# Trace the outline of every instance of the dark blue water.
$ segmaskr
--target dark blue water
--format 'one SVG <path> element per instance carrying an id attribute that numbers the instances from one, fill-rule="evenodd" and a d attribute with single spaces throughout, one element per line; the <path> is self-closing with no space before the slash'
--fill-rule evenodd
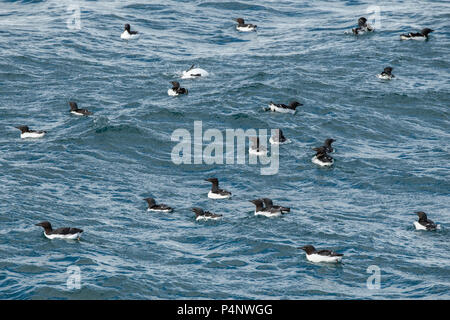
<path id="1" fill-rule="evenodd" d="M 374 1 L 309 2 L 291 1 L 79 1 L 80 25 L 70 24 L 74 1 L 0 1 L 0 299 L 198 299 L 369 299 L 450 298 L 449 211 L 450 200 L 449 159 L 450 52 L 449 5 L 441 1 L 378 1 L 379 13 L 376 33 L 356 38 L 347 33 Z M 280 128 L 293 143 L 280 147 L 280 168 L 277 175 L 261 176 L 259 165 L 175 165 L 171 159 L 171 132 L 181 127 L 193 132 L 193 121 L 203 121 L 204 129 L 260 129 Z M 34 223 L 49 219 L 55 227 L 71 226 L 85 229 L 81 241 L 48 241 Z M 313 265 L 297 247 L 308 244 L 345 253 L 342 265 Z M 276 219 L 255 217 L 249 200 L 265 196 L 291 209 L 291 213 Z M 323 170 L 311 163 L 312 149 L 329 137 L 336 138 L 335 167 Z M 270 100 L 287 103 L 295 98 L 304 104 L 294 116 L 262 111 Z M 210 185 L 203 179 L 217 175 L 222 187 L 234 193 L 231 200 L 216 201 L 206 198 Z M 423 210 L 443 227 L 435 233 L 414 231 L 415 211 Z M 190 208 L 195 205 L 224 215 L 223 221 L 196 222 Z M 143 198 L 150 196 L 176 208 L 172 214 L 148 213 Z M 399 34 L 425 28 L 436 29 L 427 42 L 399 41 Z M 15 126 L 24 125 L 49 131 L 43 140 L 21 140 Z M 210 72 L 206 79 L 180 80 L 180 73 L 194 63 Z M 240 16 L 259 26 L 257 33 L 237 33 L 233 19 Z M 367 287 L 369 265 L 381 270 L 381 288 L 372 290 Z M 174 79 L 190 90 L 187 97 L 168 97 L 167 90 Z M 95 113 L 90 117 L 78 117 L 68 114 L 70 99 Z M 126 42 L 120 39 L 124 22 L 141 33 L 139 40 Z M 81 288 L 67 287 L 68 268 L 79 267 Z M 390 64 L 396 77 L 393 81 L 381 81 L 374 76 Z"/>

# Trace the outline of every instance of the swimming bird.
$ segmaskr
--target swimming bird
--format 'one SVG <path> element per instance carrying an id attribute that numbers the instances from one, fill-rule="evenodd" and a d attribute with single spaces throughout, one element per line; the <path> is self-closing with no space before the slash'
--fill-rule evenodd
<path id="1" fill-rule="evenodd" d="M 181 88 L 179 82 L 175 81 L 173 81 L 171 82 L 173 86 L 172 88 L 168 90 L 168 95 L 173 96 L 177 96 L 180 94 L 188 94 L 188 90 L 184 88 Z"/>
<path id="2" fill-rule="evenodd" d="M 208 211 L 204 211 L 203 209 L 199 208 L 192 208 L 192 210 L 195 214 L 196 216 L 196 220 L 217 220 L 223 217 L 222 216 L 221 214 L 215 214 Z"/>
<path id="3" fill-rule="evenodd" d="M 370 32 L 374 31 L 374 29 L 371 25 L 367 23 L 367 19 L 364 17 L 360 17 L 358 20 L 358 26 L 357 28 L 353 28 L 352 31 L 355 35 L 360 34 L 366 32 Z"/>
<path id="4" fill-rule="evenodd" d="M 231 192 L 221 189 L 219 189 L 219 182 L 217 178 L 207 178 L 209 179 L 204 180 L 212 183 L 212 187 L 208 194 L 208 197 L 212 199 L 221 199 L 230 198 L 231 196 Z"/>
<path id="5" fill-rule="evenodd" d="M 305 250 L 307 259 L 312 262 L 318 262 L 337 263 L 341 261 L 343 257 L 343 254 L 339 254 L 333 251 L 329 250 L 321 250 L 317 251 L 312 245 L 307 245 L 305 246 L 297 248 L 300 249 Z"/>
<path id="6" fill-rule="evenodd" d="M 166 212 L 168 213 L 173 211 L 174 210 L 170 207 L 164 204 L 159 204 L 158 206 L 153 198 L 146 198 L 143 200 L 147 201 L 148 205 L 148 211 Z"/>
<path id="7" fill-rule="evenodd" d="M 24 126 L 20 126 L 16 127 L 17 129 L 21 130 L 21 138 L 40 138 L 44 136 L 47 132 L 48 131 L 36 130 L 30 130 L 28 126 L 22 125 Z"/>
<path id="8" fill-rule="evenodd" d="M 334 159 L 330 156 L 328 155 L 324 146 L 317 148 L 313 148 L 314 151 L 316 151 L 316 155 L 312 158 L 312 162 L 318 165 L 323 166 L 330 166 L 334 163 Z"/>
<path id="9" fill-rule="evenodd" d="M 337 140 L 330 138 L 329 138 L 325 140 L 323 147 L 324 147 L 326 152 L 329 153 L 335 152 L 334 151 L 334 150 L 331 145 L 331 144 Z"/>
<path id="10" fill-rule="evenodd" d="M 379 78 L 385 80 L 389 80 L 395 77 L 392 73 L 393 68 L 391 67 L 387 67 L 383 69 L 385 70 L 376 76 Z"/>
<path id="11" fill-rule="evenodd" d="M 250 141 L 252 141 L 252 145 L 251 145 L 249 150 L 249 154 L 258 155 L 265 155 L 267 154 L 267 150 L 264 146 L 260 146 L 260 141 L 258 137 L 250 137 Z"/>
<path id="12" fill-rule="evenodd" d="M 400 37 L 401 40 L 411 40 L 409 39 L 418 40 L 428 40 L 428 37 L 429 33 L 435 31 L 429 28 L 425 28 L 420 31 L 421 32 L 413 33 L 411 32 L 407 34 L 401 34 Z"/>
<path id="13" fill-rule="evenodd" d="M 269 142 L 272 144 L 281 144 L 290 142 L 290 140 L 286 138 L 283 134 L 282 130 L 281 129 L 277 129 L 274 135 L 270 137 Z"/>
<path id="14" fill-rule="evenodd" d="M 252 31 L 256 31 L 257 26 L 252 24 L 245 24 L 244 19 L 242 18 L 236 18 L 238 19 L 234 19 L 238 24 L 236 27 L 236 28 L 238 31 L 247 32 Z"/>
<path id="15" fill-rule="evenodd" d="M 285 213 L 279 209 L 271 208 L 269 209 L 265 207 L 262 199 L 256 199 L 254 200 L 250 200 L 250 202 L 254 204 L 256 208 L 255 209 L 255 215 L 261 215 L 267 217 L 276 217 L 280 216 Z"/>
<path id="16" fill-rule="evenodd" d="M 131 29 L 130 24 L 125 24 L 124 26 L 124 30 L 122 34 L 121 33 L 121 38 L 126 40 L 134 38 L 138 36 L 138 32 L 136 31 L 132 31 L 131 32 L 130 27 Z"/>
<path id="17" fill-rule="evenodd" d="M 205 77 L 209 75 L 209 74 L 206 70 L 199 68 L 195 68 L 195 67 L 194 63 L 188 70 L 184 71 L 183 70 L 182 79 L 196 78 L 203 77 Z"/>
<path id="18" fill-rule="evenodd" d="M 432 230 L 432 231 L 437 229 L 437 225 L 431 220 L 428 219 L 426 214 L 424 212 L 420 211 L 415 213 L 419 216 L 419 220 L 414 222 L 414 224 L 416 228 L 416 230 Z"/>
<path id="19" fill-rule="evenodd" d="M 286 207 L 279 206 L 277 205 L 273 205 L 273 201 L 271 199 L 267 198 L 262 198 L 263 201 L 265 205 L 266 210 L 271 211 L 269 210 L 273 210 L 272 209 L 281 211 L 281 213 L 290 212 L 290 208 Z"/>
<path id="20" fill-rule="evenodd" d="M 45 221 L 40 223 L 36 224 L 36 226 L 40 226 L 44 228 L 44 235 L 49 239 L 80 239 L 83 230 L 76 228 L 71 228 L 67 227 L 63 228 L 60 228 L 53 230 L 51 225 L 49 221 Z"/>
<path id="21" fill-rule="evenodd" d="M 269 104 L 269 108 L 264 109 L 267 111 L 279 112 L 284 113 L 290 113 L 294 114 L 296 112 L 296 108 L 299 106 L 300 106 L 304 105 L 296 101 L 292 101 L 289 105 L 281 104 L 276 104 L 271 101 Z"/>
<path id="22" fill-rule="evenodd" d="M 70 108 L 70 112 L 73 114 L 81 116 L 86 116 L 94 114 L 86 109 L 82 109 L 78 108 L 78 106 L 76 102 L 69 102 Z"/>

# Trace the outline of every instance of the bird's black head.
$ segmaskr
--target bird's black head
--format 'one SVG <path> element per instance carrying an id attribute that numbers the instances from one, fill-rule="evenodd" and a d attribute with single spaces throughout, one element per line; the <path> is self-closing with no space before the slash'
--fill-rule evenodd
<path id="1" fill-rule="evenodd" d="M 193 209 L 192 207 L 192 211 L 197 215 L 195 216 L 203 215 L 204 213 L 203 209 L 196 207 L 194 207 Z"/>
<path id="2" fill-rule="evenodd" d="M 172 81 L 171 84 L 172 84 L 174 89 L 176 89 L 180 87 L 180 86 L 179 82 L 175 81 Z"/>
<path id="3" fill-rule="evenodd" d="M 362 27 L 366 26 L 367 20 L 365 17 L 360 17 L 358 20 L 358 24 L 361 28 Z"/>
<path id="4" fill-rule="evenodd" d="M 156 203 L 154 199 L 152 198 L 146 198 L 143 200 L 147 201 L 147 202 L 150 208 L 151 207 L 153 206 L 156 205 Z"/>
<path id="5" fill-rule="evenodd" d="M 308 245 L 298 248 L 301 249 L 305 251 L 308 255 L 313 253 L 317 250 L 311 245 Z"/>
<path id="6" fill-rule="evenodd" d="M 292 101 L 291 103 L 290 101 L 290 107 L 294 108 L 295 109 L 297 107 L 302 105 L 302 104 L 296 101 Z"/>
<path id="7" fill-rule="evenodd" d="M 422 29 L 421 33 L 426 36 L 430 33 L 434 31 L 435 30 L 433 30 L 429 28 L 425 28 L 423 29 Z"/>
<path id="8" fill-rule="evenodd" d="M 29 132 L 29 127 L 27 126 L 17 126 L 19 127 L 15 127 L 20 130 L 21 130 L 22 133 Z"/>
<path id="9" fill-rule="evenodd" d="M 242 18 L 236 18 L 235 21 L 238 22 L 239 25 L 245 24 L 244 19 Z"/>
<path id="10" fill-rule="evenodd" d="M 332 143 L 336 141 L 335 139 L 329 138 L 327 140 L 326 138 L 324 145 L 328 147 L 330 147 Z"/>
<path id="11" fill-rule="evenodd" d="M 50 222 L 46 221 L 42 221 L 44 222 L 41 222 L 37 224 L 36 225 L 36 226 L 40 226 L 44 228 L 46 230 L 52 230 L 52 226 L 51 226 Z"/>
<path id="12" fill-rule="evenodd" d="M 212 183 L 218 183 L 218 179 L 216 178 L 209 178 L 204 180 Z"/>
<path id="13" fill-rule="evenodd" d="M 77 103 L 72 101 L 69 102 L 69 103 L 71 111 L 79 109 L 78 108 Z"/>
<path id="14" fill-rule="evenodd" d="M 131 29 L 130 24 L 125 24 L 124 26 L 124 30 L 128 31 L 129 33 L 130 31 L 130 27 Z"/>
<path id="15" fill-rule="evenodd" d="M 384 67 L 384 71 L 385 73 L 390 75 L 393 69 L 392 67 L 386 67 L 385 69 Z"/>
<path id="16" fill-rule="evenodd" d="M 262 208 L 263 204 L 263 201 L 260 199 L 254 199 L 256 200 L 251 200 L 249 201 L 257 206 L 261 206 Z"/>
<path id="17" fill-rule="evenodd" d="M 426 220 L 427 218 L 427 216 L 424 212 L 420 211 L 415 213 L 418 215 L 418 216 L 420 220 Z"/>

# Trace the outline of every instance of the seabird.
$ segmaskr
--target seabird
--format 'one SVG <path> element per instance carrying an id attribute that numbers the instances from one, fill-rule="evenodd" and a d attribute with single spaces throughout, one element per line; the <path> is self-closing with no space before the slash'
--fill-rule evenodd
<path id="1" fill-rule="evenodd" d="M 418 40 L 428 40 L 428 34 L 435 31 L 429 28 L 424 28 L 419 32 L 415 33 L 411 33 L 405 34 L 400 35 L 401 40 L 407 40 L 411 39 Z"/>
<path id="2" fill-rule="evenodd" d="M 329 138 L 325 140 L 323 147 L 324 147 L 326 152 L 329 153 L 335 152 L 334 151 L 334 150 L 331 145 L 331 144 L 337 140 L 330 138 Z"/>
<path id="3" fill-rule="evenodd" d="M 329 250 L 321 250 L 317 251 L 312 245 L 307 245 L 305 246 L 297 248 L 300 249 L 305 250 L 307 259 L 312 262 L 321 262 L 336 263 L 341 261 L 343 256 L 343 254 L 339 254 L 333 251 Z"/>
<path id="4" fill-rule="evenodd" d="M 231 196 L 231 192 L 221 189 L 219 189 L 219 182 L 217 178 L 207 178 L 209 179 L 204 180 L 212 183 L 212 187 L 208 194 L 208 197 L 212 199 L 221 199 L 230 198 Z"/>
<path id="5" fill-rule="evenodd" d="M 367 23 L 367 19 L 364 17 L 360 17 L 358 20 L 358 26 L 357 28 L 353 28 L 352 31 L 355 35 L 360 34 L 366 32 L 370 32 L 374 31 L 374 29 L 371 25 Z"/>
<path id="6" fill-rule="evenodd" d="M 17 129 L 21 130 L 21 138 L 40 138 L 44 136 L 47 132 L 46 131 L 38 130 L 30 130 L 28 126 L 18 126 Z"/>
<path id="7" fill-rule="evenodd" d="M 260 141 L 258 137 L 250 137 L 250 140 L 252 143 L 249 150 L 249 154 L 258 155 L 265 155 L 267 154 L 267 150 L 264 146 L 260 146 Z"/>
<path id="8" fill-rule="evenodd" d="M 316 151 L 316 155 L 312 158 L 312 162 L 318 165 L 323 166 L 330 166 L 334 163 L 334 159 L 330 156 L 328 155 L 324 146 L 317 148 L 313 148 L 314 151 Z"/>
<path id="9" fill-rule="evenodd" d="M 428 219 L 426 214 L 424 212 L 420 211 L 415 213 L 419 216 L 419 220 L 414 222 L 414 224 L 416 228 L 416 230 L 431 230 L 433 231 L 437 229 L 437 225 L 431 220 Z"/>
<path id="10" fill-rule="evenodd" d="M 69 102 L 70 108 L 70 112 L 73 114 L 81 116 L 86 116 L 94 114 L 86 109 L 82 109 L 78 108 L 77 103 L 75 102 Z"/>
<path id="11" fill-rule="evenodd" d="M 385 80 L 389 80 L 395 77 L 392 73 L 393 68 L 391 67 L 387 67 L 383 69 L 385 70 L 376 76 L 379 78 Z"/>
<path id="12" fill-rule="evenodd" d="M 290 142 L 290 140 L 286 138 L 283 134 L 282 130 L 281 129 L 277 129 L 274 135 L 270 137 L 269 142 L 272 144 L 281 144 Z"/>
<path id="13" fill-rule="evenodd" d="M 173 211 L 174 210 L 170 207 L 164 204 L 159 204 L 158 206 L 153 198 L 146 198 L 143 200 L 147 201 L 148 205 L 148 209 L 146 210 L 151 211 L 166 212 L 168 213 Z"/>
<path id="14" fill-rule="evenodd" d="M 138 36 L 138 32 L 136 31 L 131 31 L 130 28 L 130 24 L 125 24 L 123 33 L 121 34 L 121 38 L 126 40 L 134 38 Z"/>
<path id="15" fill-rule="evenodd" d="M 184 88 L 181 88 L 179 82 L 175 81 L 173 81 L 171 82 L 173 86 L 172 88 L 168 90 L 168 95 L 173 96 L 177 96 L 180 94 L 188 94 L 188 90 Z"/>
<path id="16" fill-rule="evenodd" d="M 206 70 L 199 68 L 195 68 L 195 67 L 194 63 L 188 70 L 184 71 L 183 70 L 182 79 L 196 78 L 203 77 L 204 77 L 208 76 L 208 72 Z"/>
<path id="17" fill-rule="evenodd" d="M 240 31 L 247 32 L 252 31 L 256 31 L 257 26 L 252 24 L 245 24 L 244 19 L 242 18 L 236 18 L 238 19 L 234 19 L 238 24 L 236 27 L 237 30 Z"/>
<path id="18" fill-rule="evenodd" d="M 79 240 L 83 231 L 83 230 L 76 228 L 70 228 L 68 227 L 64 228 L 60 228 L 53 230 L 51 225 L 49 221 L 45 221 L 40 223 L 36 224 L 36 226 L 40 226 L 44 228 L 44 235 L 49 239 L 77 239 Z"/>
<path id="19" fill-rule="evenodd" d="M 278 209 L 273 208 L 269 209 L 264 207 L 264 204 L 262 199 L 258 199 L 254 200 L 250 200 L 250 202 L 254 204 L 256 206 L 255 211 L 255 215 L 261 215 L 267 217 L 276 217 L 280 216 L 285 212 Z"/>
<path id="20" fill-rule="evenodd" d="M 273 203 L 271 199 L 267 198 L 262 198 L 263 201 L 265 205 L 266 209 L 266 210 L 271 211 L 272 209 L 281 211 L 281 213 L 290 212 L 290 208 L 286 207 L 279 206 L 277 205 L 273 205 Z"/>
<path id="21" fill-rule="evenodd" d="M 281 104 L 276 104 L 271 101 L 269 104 L 269 108 L 264 109 L 267 111 L 279 112 L 284 113 L 290 113 L 294 114 L 296 112 L 296 108 L 299 106 L 300 106 L 304 105 L 296 101 L 292 101 L 289 105 Z"/>
<path id="22" fill-rule="evenodd" d="M 217 220 L 223 217 L 222 216 L 221 214 L 215 214 L 208 211 L 204 211 L 203 209 L 199 208 L 192 208 L 192 210 L 195 214 L 196 216 L 196 220 Z"/>

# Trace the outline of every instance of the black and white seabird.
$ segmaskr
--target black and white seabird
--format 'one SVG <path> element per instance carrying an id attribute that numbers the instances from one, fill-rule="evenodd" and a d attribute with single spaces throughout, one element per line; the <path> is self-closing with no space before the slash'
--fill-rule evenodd
<path id="1" fill-rule="evenodd" d="M 78 106 L 76 102 L 69 102 L 70 108 L 70 112 L 73 114 L 81 116 L 86 116 L 94 114 L 86 109 L 82 109 L 78 108 Z"/>
<path id="2" fill-rule="evenodd" d="M 316 155 L 312 158 L 312 162 L 320 166 L 330 166 L 334 163 L 334 159 L 330 156 L 328 155 L 324 146 L 316 148 L 313 148 L 314 151 L 316 151 Z"/>
<path id="3" fill-rule="evenodd" d="M 136 31 L 131 31 L 130 26 L 130 24 L 125 24 L 123 33 L 121 34 L 121 38 L 126 40 L 134 38 L 138 36 L 138 32 Z"/>
<path id="4" fill-rule="evenodd" d="M 424 212 L 420 211 L 415 213 L 419 216 L 419 220 L 414 222 L 414 224 L 416 228 L 416 230 L 429 230 L 433 231 L 437 229 L 438 226 L 431 220 L 428 219 L 426 214 Z"/>
<path id="5" fill-rule="evenodd" d="M 289 105 L 281 104 L 275 104 L 275 103 L 271 101 L 269 104 L 269 108 L 264 109 L 267 111 L 271 110 L 269 111 L 284 113 L 290 113 L 294 114 L 296 112 L 296 108 L 299 106 L 300 106 L 304 105 L 296 101 L 292 101 Z"/>
<path id="6" fill-rule="evenodd" d="M 353 34 L 357 35 L 366 32 L 370 32 L 374 31 L 374 29 L 371 25 L 367 23 L 367 19 L 364 17 L 360 17 L 358 20 L 358 27 L 352 29 Z"/>
<path id="7" fill-rule="evenodd" d="M 188 70 L 184 71 L 183 70 L 182 79 L 186 79 L 195 78 L 204 77 L 208 76 L 209 73 L 205 70 L 201 68 L 195 68 L 195 67 L 194 63 Z"/>
<path id="8" fill-rule="evenodd" d="M 250 202 L 254 204 L 256 208 L 255 209 L 255 215 L 261 215 L 267 217 L 277 217 L 282 215 L 285 211 L 279 210 L 281 209 L 271 208 L 266 208 L 262 199 L 256 199 L 254 200 L 250 200 Z"/>
<path id="9" fill-rule="evenodd" d="M 395 77 L 392 73 L 393 68 L 391 67 L 387 67 L 383 69 L 385 70 L 376 76 L 380 79 L 386 80 L 389 80 Z"/>
<path id="10" fill-rule="evenodd" d="M 281 144 L 288 143 L 291 141 L 285 137 L 281 129 L 277 129 L 274 135 L 270 137 L 269 142 L 272 144 Z"/>
<path id="11" fill-rule="evenodd" d="M 290 208 L 276 205 L 273 205 L 273 201 L 271 199 L 267 198 L 262 198 L 263 201 L 265 205 L 266 210 L 272 210 L 272 209 L 281 211 L 281 213 L 290 212 Z"/>
<path id="12" fill-rule="evenodd" d="M 261 156 L 262 155 L 266 155 L 267 153 L 267 149 L 263 146 L 260 145 L 260 141 L 258 137 L 250 137 L 250 140 L 252 143 L 249 149 L 249 154 L 257 155 Z"/>
<path id="13" fill-rule="evenodd" d="M 324 147 L 326 152 L 329 153 L 335 152 L 334 151 L 334 150 L 331 145 L 331 144 L 337 140 L 330 138 L 329 138 L 325 140 L 323 147 Z"/>
<path id="14" fill-rule="evenodd" d="M 418 40 L 428 40 L 428 37 L 429 33 L 435 31 L 429 28 L 425 28 L 420 31 L 421 32 L 413 33 L 411 32 L 407 34 L 401 34 L 400 37 L 401 40 L 411 40 L 409 39 Z"/>
<path id="15" fill-rule="evenodd" d="M 174 210 L 170 207 L 164 204 L 158 204 L 158 206 L 153 198 L 146 198 L 143 200 L 147 201 L 148 205 L 148 211 L 166 212 L 168 213 L 173 211 Z"/>
<path id="16" fill-rule="evenodd" d="M 297 248 L 306 251 L 306 256 L 309 261 L 317 263 L 320 262 L 337 263 L 341 261 L 343 257 L 343 254 L 339 254 L 333 251 L 329 250 L 321 250 L 317 251 L 312 245 L 307 245 L 305 246 Z"/>
<path id="17" fill-rule="evenodd" d="M 231 196 L 231 192 L 221 189 L 219 189 L 219 182 L 217 178 L 209 178 L 204 181 L 207 181 L 212 183 L 212 187 L 208 194 L 208 197 L 212 199 L 223 199 L 230 198 Z"/>
<path id="18" fill-rule="evenodd" d="M 204 211 L 203 209 L 199 208 L 195 207 L 197 208 L 192 208 L 192 210 L 195 214 L 196 216 L 196 220 L 217 220 L 223 217 L 222 216 L 221 214 L 215 214 L 208 211 Z"/>
<path id="19" fill-rule="evenodd" d="M 67 227 L 63 228 L 60 228 L 53 230 L 51 225 L 49 221 L 45 221 L 40 223 L 36 224 L 36 226 L 40 226 L 44 228 L 44 235 L 49 239 L 80 239 L 83 230 L 76 228 L 71 228 Z"/>
<path id="20" fill-rule="evenodd" d="M 173 87 L 172 88 L 168 90 L 168 95 L 171 96 L 177 96 L 181 94 L 188 94 L 188 90 L 184 88 L 181 88 L 179 82 L 175 81 L 173 81 L 171 82 Z"/>
<path id="21" fill-rule="evenodd" d="M 20 126 L 16 127 L 17 129 L 21 130 L 21 138 L 40 138 L 44 136 L 47 132 L 46 131 L 38 130 L 30 130 L 28 126 L 22 125 L 24 126 Z"/>
<path id="22" fill-rule="evenodd" d="M 236 28 L 238 31 L 247 32 L 252 31 L 256 31 L 257 26 L 252 24 L 245 24 L 245 23 L 243 18 L 235 18 L 237 19 L 233 19 L 238 23 L 236 27 Z"/>

